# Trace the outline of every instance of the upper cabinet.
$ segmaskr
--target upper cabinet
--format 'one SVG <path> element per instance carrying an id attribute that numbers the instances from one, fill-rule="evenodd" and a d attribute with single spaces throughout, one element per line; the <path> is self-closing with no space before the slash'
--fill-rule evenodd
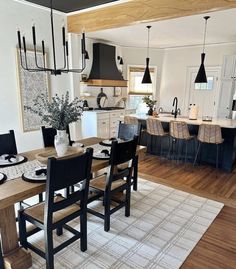
<path id="1" fill-rule="evenodd" d="M 222 72 L 222 80 L 226 80 L 230 79 L 230 80 L 234 77 L 236 77 L 236 55 L 228 55 L 224 57 L 223 67 Z"/>
<path id="2" fill-rule="evenodd" d="M 235 81 L 234 81 L 236 77 L 236 55 L 229 55 L 224 57 L 224 59 L 222 71 L 222 76 L 220 94 L 218 109 L 218 113 L 217 113 L 219 118 L 231 118 L 232 105 L 233 101 L 233 97 L 235 90 Z"/>

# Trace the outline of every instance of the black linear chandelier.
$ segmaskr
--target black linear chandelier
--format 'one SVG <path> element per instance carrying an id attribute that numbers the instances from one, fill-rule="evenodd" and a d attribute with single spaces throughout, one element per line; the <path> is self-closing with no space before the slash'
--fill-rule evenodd
<path id="1" fill-rule="evenodd" d="M 38 63 L 37 50 L 36 35 L 35 26 L 32 26 L 33 45 L 34 49 L 35 63 L 35 68 L 28 67 L 26 40 L 24 35 L 21 41 L 21 34 L 19 30 L 17 31 L 19 51 L 20 51 L 20 62 L 23 69 L 32 72 L 48 72 L 55 76 L 63 73 L 67 73 L 71 72 L 76 73 L 82 73 L 86 66 L 86 59 L 90 59 L 85 47 L 85 33 L 82 33 L 81 45 L 82 65 L 81 69 L 69 69 L 69 59 L 68 42 L 65 36 L 65 26 L 62 27 L 62 33 L 64 61 L 64 66 L 61 68 L 57 68 L 56 54 L 55 41 L 54 29 L 53 8 L 53 0 L 50 0 L 50 7 L 51 13 L 50 11 L 51 23 L 52 44 L 53 52 L 53 68 L 46 68 L 45 51 L 45 44 L 43 39 L 42 42 L 43 65 L 42 67 Z M 23 41 L 23 46 L 21 45 Z"/>
<path id="2" fill-rule="evenodd" d="M 207 21 L 210 17 L 211 16 L 206 16 L 204 17 L 205 21 L 204 37 L 203 44 L 203 52 L 201 54 L 201 62 L 195 81 L 195 83 L 207 83 L 207 78 L 205 70 L 204 62 L 205 58 L 205 49 L 206 35 L 207 25 Z"/>

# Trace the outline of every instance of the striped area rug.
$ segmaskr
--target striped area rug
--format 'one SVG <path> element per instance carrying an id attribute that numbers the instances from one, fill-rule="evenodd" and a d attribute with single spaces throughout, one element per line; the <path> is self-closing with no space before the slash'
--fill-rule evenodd
<path id="1" fill-rule="evenodd" d="M 137 192 L 132 192 L 131 217 L 124 217 L 124 209 L 118 210 L 111 218 L 111 230 L 104 233 L 102 220 L 88 214 L 88 249 L 85 253 L 80 251 L 80 242 L 79 240 L 55 255 L 55 269 L 65 268 L 66 269 L 111 269 L 126 269 L 130 268 L 143 269 L 176 269 L 180 267 L 211 224 L 223 207 L 223 204 L 204 198 L 200 197 L 165 186 L 142 179 L 139 179 L 139 188 Z M 33 269 L 41 269 L 45 268 L 45 260 L 33 253 Z M 31 237 L 31 241 L 42 247 L 44 246 L 43 237 L 43 233 Z M 55 236 L 55 246 L 63 240 L 71 235 L 65 231 L 62 237 Z M 101 202 L 94 202 L 91 207 L 102 208 Z M 79 222 L 75 220 L 71 224 L 79 229 Z"/>

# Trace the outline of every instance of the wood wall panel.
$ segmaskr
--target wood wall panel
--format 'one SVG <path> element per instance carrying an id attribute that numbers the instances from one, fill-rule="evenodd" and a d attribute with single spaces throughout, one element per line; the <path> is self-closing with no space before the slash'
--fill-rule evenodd
<path id="1" fill-rule="evenodd" d="M 107 29 L 122 27 L 144 22 L 149 22 L 163 20 L 191 15 L 227 9 L 236 7 L 236 0 L 134 0 L 126 3 L 114 5 L 109 7 L 99 9 L 76 14 L 68 16 L 68 31 L 74 33 L 80 33 L 84 30 L 90 32 Z"/>

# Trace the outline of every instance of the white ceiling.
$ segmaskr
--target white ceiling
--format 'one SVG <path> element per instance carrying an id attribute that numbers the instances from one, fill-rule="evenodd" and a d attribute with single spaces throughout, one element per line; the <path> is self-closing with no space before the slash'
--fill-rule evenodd
<path id="1" fill-rule="evenodd" d="M 203 42 L 203 33 L 205 20 L 202 18 L 206 15 L 210 15 L 211 17 L 208 21 L 207 35 L 206 44 L 213 44 L 236 42 L 236 9 L 230 9 L 222 11 L 214 12 L 204 14 L 191 16 L 145 24 L 141 24 L 125 27 L 94 32 L 87 34 L 87 37 L 94 38 L 104 41 L 110 42 L 118 45 L 130 47 L 147 47 L 147 34 L 146 25 L 151 25 L 152 27 L 150 33 L 150 47 L 155 48 L 165 48 L 186 46 L 201 45 Z"/>

